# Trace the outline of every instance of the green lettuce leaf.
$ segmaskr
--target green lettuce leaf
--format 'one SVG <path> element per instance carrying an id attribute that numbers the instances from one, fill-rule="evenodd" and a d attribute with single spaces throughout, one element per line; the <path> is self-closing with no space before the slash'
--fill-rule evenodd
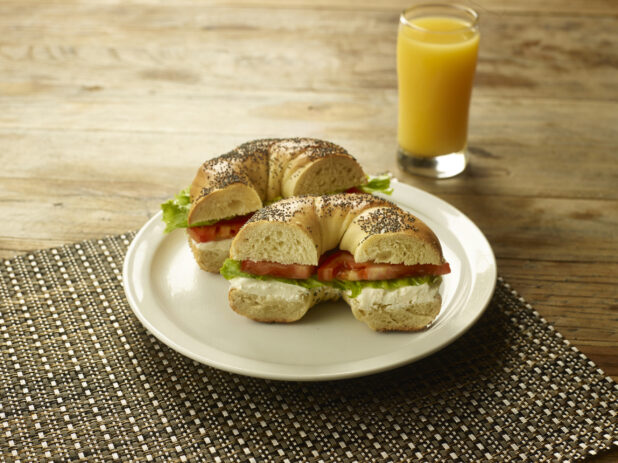
<path id="1" fill-rule="evenodd" d="M 368 180 L 366 184 L 359 186 L 359 189 L 366 193 L 372 194 L 378 192 L 390 195 L 394 192 L 390 185 L 391 179 L 391 174 L 387 174 L 376 176 L 367 176 Z"/>
<path id="2" fill-rule="evenodd" d="M 228 280 L 239 277 L 251 278 L 266 281 L 278 281 L 283 283 L 297 285 L 309 289 L 311 289 L 323 286 L 328 286 L 342 290 L 347 291 L 349 296 L 353 298 L 358 296 L 364 288 L 375 288 L 389 290 L 393 290 L 401 287 L 421 285 L 426 283 L 433 284 L 438 284 L 441 280 L 441 276 L 407 277 L 389 280 L 365 281 L 352 281 L 336 280 L 325 282 L 319 281 L 315 275 L 307 279 L 292 279 L 276 277 L 255 275 L 242 271 L 240 265 L 240 261 L 227 258 L 220 270 L 221 275 Z"/>
<path id="3" fill-rule="evenodd" d="M 188 215 L 191 203 L 189 193 L 189 187 L 188 187 L 176 194 L 174 198 L 160 205 L 163 213 L 163 220 L 166 225 L 164 232 L 168 233 L 178 228 L 187 228 L 188 224 Z"/>

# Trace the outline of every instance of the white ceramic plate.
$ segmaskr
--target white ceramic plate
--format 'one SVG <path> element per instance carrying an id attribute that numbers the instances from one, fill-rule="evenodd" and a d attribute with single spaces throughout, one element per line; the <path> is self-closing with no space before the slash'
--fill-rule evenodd
<path id="1" fill-rule="evenodd" d="M 293 324 L 265 324 L 254 322 L 237 314 L 229 307 L 227 297 L 229 284 L 222 276 L 210 274 L 199 269 L 188 246 L 184 229 L 165 234 L 160 212 L 148 221 L 136 236 L 127 253 L 123 270 L 125 292 L 133 310 L 143 325 L 160 340 L 185 356 L 219 369 L 250 376 L 282 380 L 310 381 L 340 379 L 376 373 L 418 360 L 446 346 L 465 332 L 480 316 L 488 304 L 496 283 L 496 265 L 492 249 L 481 231 L 462 213 L 444 201 L 421 190 L 395 181 L 392 200 L 427 223 L 441 241 L 445 258 L 450 264 L 452 272 L 444 277 L 441 289 L 443 300 L 442 310 L 432 325 L 424 331 L 412 333 L 379 333 L 371 331 L 365 324 L 356 320 L 345 302 L 323 303 L 311 309 L 303 319 Z"/>

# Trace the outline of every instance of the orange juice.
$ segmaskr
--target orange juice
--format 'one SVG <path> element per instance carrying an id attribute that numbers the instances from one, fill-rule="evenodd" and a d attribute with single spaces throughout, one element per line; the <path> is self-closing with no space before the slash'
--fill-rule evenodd
<path id="1" fill-rule="evenodd" d="M 466 148 L 469 106 L 475 71 L 479 44 L 479 29 L 467 19 L 447 16 L 424 16 L 409 18 L 402 16 L 397 39 L 397 65 L 399 92 L 398 143 L 404 153 L 426 158 L 460 152 Z"/>

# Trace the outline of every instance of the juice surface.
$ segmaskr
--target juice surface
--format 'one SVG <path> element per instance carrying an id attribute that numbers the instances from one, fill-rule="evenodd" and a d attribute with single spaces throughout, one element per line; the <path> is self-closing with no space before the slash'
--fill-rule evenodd
<path id="1" fill-rule="evenodd" d="M 416 156 L 429 157 L 461 151 L 466 146 L 469 105 L 477 60 L 479 37 L 478 29 L 470 29 L 466 21 L 450 17 L 420 17 L 408 21 L 412 27 L 400 24 L 397 45 L 397 62 L 399 89 L 399 113 L 398 138 L 399 146 L 405 151 Z"/>

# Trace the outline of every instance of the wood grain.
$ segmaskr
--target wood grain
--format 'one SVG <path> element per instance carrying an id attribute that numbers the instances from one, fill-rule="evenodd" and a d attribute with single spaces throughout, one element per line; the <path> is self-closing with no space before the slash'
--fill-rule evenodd
<path id="1" fill-rule="evenodd" d="M 293 0 L 196 1 L 45 0 L 25 2 L 0 0 L 0 213 L 4 218 L 0 232 L 0 258 L 60 244 L 137 229 L 159 209 L 159 204 L 190 181 L 198 164 L 247 140 L 271 136 L 314 136 L 338 142 L 350 150 L 370 172 L 392 171 L 400 180 L 442 197 L 468 215 L 486 234 L 496 253 L 500 274 L 576 347 L 614 378 L 618 380 L 618 149 L 618 10 L 613 0 L 474 1 L 481 14 L 482 39 L 470 120 L 471 165 L 462 176 L 442 181 L 424 180 L 401 172 L 395 162 L 397 94 L 395 64 L 396 23 L 407 1 Z M 610 462 L 615 453 L 596 459 Z"/>

